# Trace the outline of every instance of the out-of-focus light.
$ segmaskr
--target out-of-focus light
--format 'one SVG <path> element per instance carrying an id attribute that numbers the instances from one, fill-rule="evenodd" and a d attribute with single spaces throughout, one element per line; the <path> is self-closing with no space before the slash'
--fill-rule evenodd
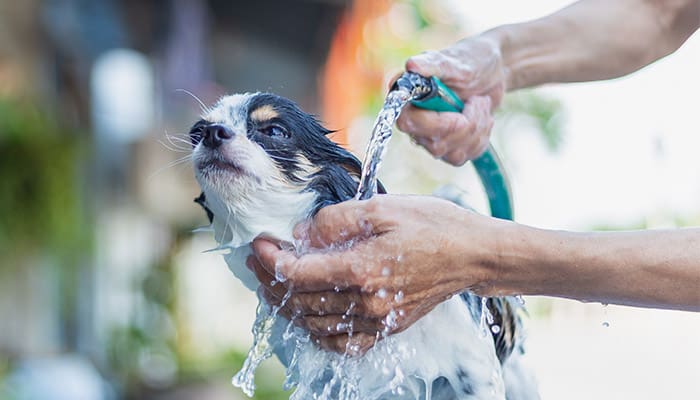
<path id="1" fill-rule="evenodd" d="M 154 86 L 153 69 L 148 59 L 143 55 L 133 50 L 125 49 L 113 49 L 99 56 L 92 69 L 90 87 L 91 85 L 93 119 L 97 134 L 105 136 L 108 140 L 123 143 L 128 143 L 136 140 L 144 135 L 152 125 L 154 114 Z"/>

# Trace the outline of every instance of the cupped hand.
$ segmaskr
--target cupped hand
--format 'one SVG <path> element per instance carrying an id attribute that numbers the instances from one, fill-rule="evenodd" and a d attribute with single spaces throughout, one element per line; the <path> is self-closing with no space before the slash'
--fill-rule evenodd
<path id="1" fill-rule="evenodd" d="M 460 165 L 481 155 L 488 146 L 491 130 L 494 122 L 492 111 L 500 104 L 506 89 L 506 74 L 500 51 L 495 41 L 485 36 L 477 36 L 462 40 L 444 50 L 424 52 L 408 59 L 405 66 L 406 70 L 426 76 L 437 76 L 465 102 L 463 113 L 449 112 L 439 112 L 420 109 L 410 105 L 404 108 L 397 122 L 398 128 L 412 136 L 416 143 L 424 147 L 434 156 L 454 165 Z"/>
<path id="2" fill-rule="evenodd" d="M 296 228 L 295 236 L 311 248 L 302 255 L 283 249 L 275 242 L 260 238 L 253 242 L 254 256 L 249 257 L 248 266 L 257 274 L 263 295 L 270 304 L 282 306 L 279 312 L 309 330 L 323 348 L 340 352 L 362 353 L 384 336 L 404 330 L 447 298 L 468 288 L 477 289 L 486 287 L 493 272 L 489 260 L 493 253 L 490 249 L 495 242 L 492 234 L 488 243 L 482 239 L 490 231 L 498 234 L 491 219 L 469 212 L 441 199 L 419 196 L 378 195 L 367 201 L 349 201 L 322 209 L 312 221 Z M 276 277 L 284 276 L 283 282 L 277 282 Z M 290 295 L 283 304 L 286 292 Z"/>

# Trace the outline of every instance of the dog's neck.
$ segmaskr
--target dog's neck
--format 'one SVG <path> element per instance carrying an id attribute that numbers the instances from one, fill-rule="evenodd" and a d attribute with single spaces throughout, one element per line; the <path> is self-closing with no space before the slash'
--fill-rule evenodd
<path id="1" fill-rule="evenodd" d="M 317 196 L 315 192 L 297 192 L 293 191 L 287 192 L 258 190 L 249 192 L 239 192 L 235 199 L 229 199 L 223 201 L 215 196 L 207 197 L 209 206 L 212 210 L 214 217 L 212 224 L 216 241 L 222 246 L 236 248 L 247 245 L 257 237 L 263 234 L 269 237 L 285 241 L 292 241 L 294 226 L 308 217 L 314 207 Z"/>

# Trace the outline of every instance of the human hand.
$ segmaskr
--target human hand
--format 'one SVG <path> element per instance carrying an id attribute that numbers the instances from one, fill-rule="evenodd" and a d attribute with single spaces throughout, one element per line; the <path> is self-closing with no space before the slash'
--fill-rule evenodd
<path id="1" fill-rule="evenodd" d="M 493 122 L 492 111 L 500 104 L 506 89 L 506 75 L 500 51 L 496 41 L 482 35 L 462 40 L 443 50 L 425 52 L 408 59 L 405 66 L 406 71 L 415 72 L 427 77 L 437 76 L 465 102 L 463 113 L 451 112 L 440 112 L 425 110 L 410 105 L 404 108 L 397 122 L 398 128 L 412 136 L 417 143 L 425 148 L 435 157 L 457 166 L 481 155 L 487 149 Z"/>
<path id="2" fill-rule="evenodd" d="M 260 238 L 253 242 L 254 255 L 249 258 L 248 265 L 256 274 L 261 284 L 262 294 L 270 304 L 282 306 L 280 313 L 308 330 L 322 347 L 339 352 L 362 353 L 384 336 L 404 330 L 447 298 L 468 288 L 477 290 L 487 287 L 492 273 L 490 258 L 495 252 L 489 250 L 499 235 L 495 228 L 500 222 L 462 209 L 449 202 L 434 197 L 378 195 L 367 201 L 349 201 L 322 209 L 312 221 L 296 228 L 295 236 L 317 250 L 298 256 L 292 251 L 283 250 L 274 242 Z M 279 274 L 285 277 L 283 282 L 271 284 Z M 286 302 L 280 304 L 288 291 L 292 292 Z"/>

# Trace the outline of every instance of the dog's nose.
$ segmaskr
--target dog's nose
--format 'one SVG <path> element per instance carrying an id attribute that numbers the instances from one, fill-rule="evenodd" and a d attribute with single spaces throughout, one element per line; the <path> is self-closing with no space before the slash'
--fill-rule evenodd
<path id="1" fill-rule="evenodd" d="M 215 148 L 219 147 L 224 141 L 229 140 L 233 138 L 234 134 L 231 130 L 224 126 L 219 124 L 212 124 L 205 127 L 202 132 L 203 138 L 202 137 L 203 142 L 206 147 Z"/>

